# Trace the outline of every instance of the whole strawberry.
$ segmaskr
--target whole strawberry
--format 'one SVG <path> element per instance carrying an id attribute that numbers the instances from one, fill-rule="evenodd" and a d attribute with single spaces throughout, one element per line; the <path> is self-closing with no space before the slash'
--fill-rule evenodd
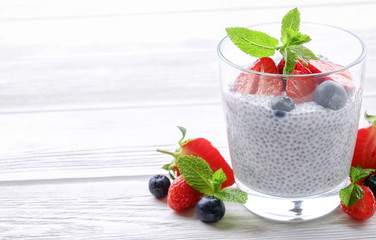
<path id="1" fill-rule="evenodd" d="M 341 206 L 343 211 L 349 215 L 356 219 L 367 219 L 373 216 L 375 212 L 376 208 L 376 203 L 375 198 L 370 188 L 366 186 L 358 184 L 359 180 L 363 179 L 369 176 L 370 173 L 374 171 L 374 169 L 363 169 L 359 164 L 355 167 L 351 167 L 350 175 L 352 182 L 345 188 L 340 190 Z"/>
<path id="2" fill-rule="evenodd" d="M 376 202 L 373 194 L 369 187 L 363 185 L 361 186 L 360 186 L 364 192 L 364 194 L 362 198 L 355 204 L 349 207 L 346 207 L 341 201 L 341 206 L 343 211 L 349 215 L 356 219 L 361 219 L 359 220 L 367 219 L 373 216 L 375 212 L 376 208 Z"/>
<path id="3" fill-rule="evenodd" d="M 376 169 L 376 116 L 365 114 L 365 118 L 373 125 L 366 128 L 359 129 L 358 132 L 352 163 L 352 166 L 360 165 L 364 168 L 372 168 Z"/>
<path id="4" fill-rule="evenodd" d="M 181 211 L 195 206 L 200 199 L 201 199 L 202 195 L 199 191 L 194 189 L 189 185 L 188 184 L 182 176 L 178 176 L 173 182 L 170 187 L 168 191 L 167 201 L 169 206 L 174 210 L 177 211 Z"/>
<path id="5" fill-rule="evenodd" d="M 226 175 L 227 180 L 223 183 L 222 187 L 224 188 L 233 185 L 235 181 L 233 171 L 232 169 L 220 153 L 208 140 L 204 138 L 200 138 L 190 139 L 183 141 L 186 133 L 186 129 L 182 127 L 178 127 L 181 132 L 183 136 L 179 143 L 180 147 L 175 150 L 175 152 L 170 152 L 162 150 L 157 150 L 157 151 L 171 155 L 174 157 L 171 163 L 164 165 L 163 168 L 169 171 L 171 170 L 177 173 L 177 176 L 179 176 L 179 170 L 177 166 L 177 162 L 179 157 L 186 156 L 191 156 L 200 157 L 206 161 L 210 166 L 213 171 L 216 171 L 222 168 L 222 169 Z M 172 178 L 173 174 L 170 174 Z"/>

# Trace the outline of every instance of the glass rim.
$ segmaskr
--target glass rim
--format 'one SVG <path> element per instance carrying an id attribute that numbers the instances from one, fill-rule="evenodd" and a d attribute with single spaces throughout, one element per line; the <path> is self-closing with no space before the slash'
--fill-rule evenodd
<path id="1" fill-rule="evenodd" d="M 366 46 L 362 39 L 352 32 L 348 30 L 338 27 L 332 25 L 319 23 L 309 22 L 302 22 L 302 24 L 307 25 L 313 25 L 330 28 L 336 29 L 347 33 L 354 37 L 360 43 L 362 50 L 359 56 L 354 60 L 348 64 L 337 69 L 332 71 L 318 73 L 306 74 L 302 75 L 282 74 L 275 74 L 255 71 L 247 68 L 243 66 L 240 66 L 227 59 L 223 54 L 221 50 L 221 46 L 222 46 L 224 41 L 229 38 L 227 35 L 221 39 L 217 46 L 217 53 L 220 59 L 227 64 L 238 69 L 242 71 L 261 75 L 277 77 L 292 77 L 296 78 L 313 77 L 318 77 L 325 76 L 339 72 L 349 69 L 354 66 L 361 62 L 365 58 L 367 53 Z M 268 23 L 263 23 L 252 25 L 245 28 L 251 29 L 252 27 L 256 27 L 264 25 L 281 24 L 280 22 L 266 22 Z"/>

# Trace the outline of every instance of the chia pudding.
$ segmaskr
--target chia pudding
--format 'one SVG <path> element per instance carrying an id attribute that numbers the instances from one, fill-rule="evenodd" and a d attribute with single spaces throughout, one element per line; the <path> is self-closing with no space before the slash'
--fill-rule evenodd
<path id="1" fill-rule="evenodd" d="M 281 197 L 300 197 L 316 195 L 334 188 L 347 180 L 356 138 L 358 123 L 358 99 L 352 95 L 348 97 L 344 106 L 340 109 L 334 110 L 323 107 L 313 101 L 297 104 L 293 110 L 288 112 L 283 116 L 279 116 L 277 111 L 271 109 L 271 100 L 274 96 L 259 95 L 234 92 L 229 90 L 223 93 L 223 102 L 227 123 L 228 139 L 232 164 L 237 182 L 252 190 L 265 194 Z"/>

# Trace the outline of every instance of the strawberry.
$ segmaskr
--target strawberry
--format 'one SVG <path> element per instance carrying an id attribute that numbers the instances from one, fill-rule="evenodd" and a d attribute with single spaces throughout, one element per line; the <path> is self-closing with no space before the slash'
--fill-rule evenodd
<path id="1" fill-rule="evenodd" d="M 259 81 L 259 85 L 257 93 L 259 95 L 271 95 L 276 96 L 280 95 L 283 91 L 283 83 L 281 78 L 280 77 L 266 76 L 261 76 Z"/>
<path id="2" fill-rule="evenodd" d="M 233 171 L 229 165 L 220 153 L 207 139 L 203 138 L 190 139 L 185 141 L 183 141 L 186 131 L 184 127 L 178 127 L 181 132 L 182 132 L 183 136 L 179 143 L 180 147 L 176 149 L 174 153 L 162 150 L 156 150 L 173 156 L 174 158 L 171 163 L 164 165 L 163 168 L 167 170 L 177 171 L 179 176 L 177 165 L 178 158 L 182 156 L 189 156 L 189 155 L 202 158 L 208 163 L 210 167 L 214 172 L 222 168 L 222 169 L 226 175 L 227 180 L 223 183 L 222 188 L 224 188 L 233 185 L 235 181 Z"/>
<path id="3" fill-rule="evenodd" d="M 285 61 L 283 57 L 278 64 L 277 67 L 277 73 L 279 74 L 283 74 L 283 70 L 285 65 Z"/>
<path id="4" fill-rule="evenodd" d="M 373 194 L 369 187 L 362 185 L 361 188 L 363 189 L 364 193 L 363 197 L 356 203 L 350 207 L 346 207 L 341 200 L 341 207 L 344 212 L 356 219 L 361 219 L 359 220 L 367 219 L 373 216 L 374 213 L 376 209 L 376 202 Z"/>
<path id="5" fill-rule="evenodd" d="M 305 62 L 299 59 L 298 60 L 296 64 L 294 69 L 299 71 L 303 73 L 301 74 L 312 74 L 312 73 L 307 67 L 309 66 Z M 278 64 L 277 69 L 277 73 L 279 74 L 283 74 L 283 70 L 285 65 L 285 61 L 283 57 Z"/>
<path id="6" fill-rule="evenodd" d="M 199 191 L 194 189 L 189 185 L 188 184 L 182 176 L 178 176 L 173 182 L 169 188 L 167 198 L 167 202 L 170 207 L 174 210 L 177 211 L 181 211 L 192 207 L 196 205 L 197 202 L 201 199 L 202 195 Z"/>
<path id="7" fill-rule="evenodd" d="M 281 94 L 283 90 L 283 84 L 282 80 L 278 77 L 268 76 L 262 75 L 258 75 L 259 79 L 259 81 L 258 88 L 256 93 L 259 95 L 272 95 L 276 96 Z M 265 57 L 257 60 L 253 70 L 261 72 L 274 74 L 278 73 L 278 70 L 274 62 L 271 58 Z"/>
<path id="8" fill-rule="evenodd" d="M 308 78 L 297 78 L 291 77 L 287 80 L 286 85 L 286 92 L 287 96 L 293 99 L 295 103 L 301 103 L 309 101 L 312 101 L 314 98 L 314 94 L 316 87 L 316 81 L 312 78 L 306 77 Z M 293 75 L 301 75 L 306 74 L 302 71 L 297 69 L 293 72 Z M 301 63 L 300 66 L 302 66 Z"/>
<path id="9" fill-rule="evenodd" d="M 240 73 L 235 82 L 232 89 L 234 91 L 245 94 L 254 94 L 257 92 L 259 81 L 259 79 L 257 75 L 253 73 L 243 72 L 244 73 Z"/>
<path id="10" fill-rule="evenodd" d="M 359 164 L 362 168 L 369 168 L 376 169 L 376 116 L 368 115 L 366 113 L 366 119 L 373 125 L 366 128 L 359 129 L 357 135 L 356 143 L 352 162 L 352 166 L 355 166 Z"/>
<path id="11" fill-rule="evenodd" d="M 349 92 L 353 91 L 355 89 L 355 85 L 352 81 L 352 77 L 350 72 L 346 71 L 342 71 L 337 73 L 331 74 L 327 76 L 322 77 L 319 83 L 324 81 L 327 80 L 331 80 L 339 83 Z M 342 66 L 328 62 L 329 61 L 319 60 L 309 60 L 308 65 L 309 70 L 313 73 L 320 73 L 325 72 L 334 71 L 342 67 Z"/>
<path id="12" fill-rule="evenodd" d="M 256 94 L 273 95 L 277 95 L 280 93 L 279 88 L 278 81 L 282 81 L 280 80 L 276 81 L 276 79 L 272 79 L 272 77 L 266 76 L 261 76 L 260 74 L 252 73 L 241 73 L 237 78 L 233 86 L 234 91 L 246 94 Z M 266 73 L 270 73 L 274 74 L 277 73 L 277 68 L 273 60 L 268 57 L 263 57 L 265 58 L 260 58 L 255 61 L 253 65 L 249 69 L 253 71 L 261 72 Z M 275 82 L 278 85 L 274 86 Z"/>

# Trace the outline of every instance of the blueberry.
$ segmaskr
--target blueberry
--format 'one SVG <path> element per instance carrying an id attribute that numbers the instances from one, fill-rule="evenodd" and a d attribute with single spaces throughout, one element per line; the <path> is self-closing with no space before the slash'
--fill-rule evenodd
<path id="1" fill-rule="evenodd" d="M 162 198 L 166 196 L 167 196 L 168 190 L 170 185 L 170 181 L 166 176 L 162 175 L 156 175 L 149 180 L 149 191 L 157 198 Z"/>
<path id="2" fill-rule="evenodd" d="M 201 198 L 199 202 L 196 205 L 195 210 L 198 217 L 201 221 L 208 223 L 213 223 L 218 221 L 224 216 L 225 212 L 225 207 L 223 201 L 220 200 L 212 196 L 206 196 L 202 198 Z"/>
<path id="3" fill-rule="evenodd" d="M 315 95 L 315 102 L 320 105 L 326 108 L 331 108 L 329 109 L 337 110 L 343 107 L 346 103 L 347 99 L 347 95 L 346 91 L 342 85 L 336 82 L 328 80 L 322 83 L 316 88 Z"/>
<path id="4" fill-rule="evenodd" d="M 274 116 L 278 118 L 282 118 L 286 116 L 287 113 L 285 111 L 281 110 L 275 110 L 273 113 Z"/>
<path id="5" fill-rule="evenodd" d="M 373 174 L 371 175 L 364 180 L 363 185 L 368 186 L 371 190 L 373 193 L 375 197 L 376 195 L 376 174 Z"/>
<path id="6" fill-rule="evenodd" d="M 271 108 L 274 110 L 280 110 L 288 112 L 294 109 L 295 107 L 295 105 L 293 101 L 290 97 L 284 95 L 280 95 L 278 96 L 273 98 L 271 102 Z"/>

